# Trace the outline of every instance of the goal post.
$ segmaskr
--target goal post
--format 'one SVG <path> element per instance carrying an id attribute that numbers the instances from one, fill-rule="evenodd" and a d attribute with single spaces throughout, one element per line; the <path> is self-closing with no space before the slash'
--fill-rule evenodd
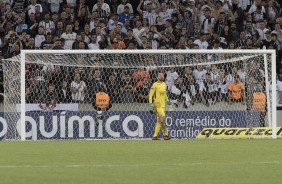
<path id="1" fill-rule="evenodd" d="M 26 50 L 22 50 L 20 56 L 21 60 L 20 63 L 20 75 L 21 79 L 20 84 L 20 100 L 21 104 L 20 109 L 20 136 L 22 141 L 24 141 L 26 139 L 25 130 L 26 132 L 25 127 L 26 117 L 25 119 L 26 113 L 25 115 L 26 109 L 26 101 L 25 97 L 26 83 L 26 76 L 25 78 L 26 72 L 25 66 L 26 62 Z"/>
<path id="2" fill-rule="evenodd" d="M 146 99 L 140 102 L 139 95 L 144 97 L 143 92 L 138 90 L 138 85 L 148 78 L 150 86 L 155 80 L 155 73 L 161 71 L 166 73 L 165 81 L 168 87 L 168 94 L 173 105 L 173 109 L 168 109 L 166 122 L 169 133 L 173 138 L 195 138 L 199 132 L 205 128 L 258 128 L 261 122 L 272 130 L 272 135 L 267 137 L 277 138 L 276 87 L 276 50 L 22 50 L 20 56 L 4 61 L 5 68 L 13 71 L 13 75 L 5 73 L 5 84 L 12 84 L 12 88 L 7 86 L 8 97 L 5 103 L 5 115 L 8 126 L 7 134 L 2 139 L 23 139 L 108 139 L 151 138 L 154 127 L 155 117 L 147 112 Z M 61 85 L 66 80 L 52 79 L 51 73 L 56 70 L 56 65 L 63 69 L 70 76 L 66 81 L 70 87 L 76 70 L 81 70 L 79 76 L 88 81 L 85 85 L 84 100 L 78 101 L 72 97 L 69 103 L 57 103 L 52 106 L 42 101 L 33 99 L 27 104 L 27 80 L 36 80 L 37 84 L 41 82 L 37 97 L 42 98 L 48 89 L 51 80 L 60 81 L 52 87 L 58 90 L 57 85 Z M 122 84 L 111 85 L 101 80 L 111 94 L 118 95 L 113 104 L 113 108 L 106 112 L 102 121 L 98 121 L 92 107 L 93 94 L 95 75 L 95 69 L 104 71 L 99 78 L 109 80 L 112 70 Z M 241 69 L 240 81 L 244 86 L 245 99 L 229 99 L 229 85 L 234 82 L 237 75 L 230 74 L 233 68 Z M 253 95 L 255 90 L 259 90 L 266 96 L 265 105 L 266 110 L 262 113 L 253 108 Z M 133 89 L 129 93 L 123 85 L 129 75 Z M 35 70 L 41 74 L 34 74 L 34 70 L 26 67 L 28 65 L 40 65 L 41 69 Z M 231 124 L 226 127 L 223 120 L 227 117 L 231 117 Z M 188 81 L 190 74 L 194 80 L 194 88 Z M 222 73 L 225 83 L 219 83 L 220 73 Z M 11 96 L 16 89 L 20 90 L 19 94 Z M 144 73 L 138 74 L 139 68 L 144 69 Z M 254 68 L 259 73 L 253 73 Z M 27 72 L 32 74 L 27 77 Z M 224 125 L 219 125 L 222 120 Z M 14 121 L 10 127 L 10 121 Z M 145 77 L 147 71 L 149 76 Z"/>

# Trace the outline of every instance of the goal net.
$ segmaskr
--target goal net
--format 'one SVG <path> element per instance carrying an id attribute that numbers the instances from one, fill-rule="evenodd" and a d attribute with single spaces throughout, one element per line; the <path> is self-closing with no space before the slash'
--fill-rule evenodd
<path id="1" fill-rule="evenodd" d="M 73 51 L 43 50 L 35 50 L 31 51 L 22 51 L 21 55 L 4 61 L 5 96 L 4 115 L 0 122 L 0 137 L 5 140 L 10 139 L 32 140 L 53 139 L 143 139 L 152 138 L 156 120 L 156 115 L 148 113 L 148 96 L 150 88 L 157 78 L 159 72 L 164 72 L 168 95 L 171 105 L 166 105 L 166 127 L 171 138 L 195 138 L 201 134 L 207 139 L 213 131 L 213 135 L 239 135 L 245 137 L 253 137 L 255 133 L 259 137 L 276 137 L 276 112 L 275 101 L 270 100 L 276 97 L 275 52 L 266 50 L 144 50 L 105 50 L 93 51 L 77 50 Z M 106 111 L 100 112 L 93 111 L 96 100 L 96 94 L 101 91 L 106 92 L 110 97 L 111 108 Z M 270 127 L 269 130 L 257 131 L 253 131 L 258 127 Z"/>

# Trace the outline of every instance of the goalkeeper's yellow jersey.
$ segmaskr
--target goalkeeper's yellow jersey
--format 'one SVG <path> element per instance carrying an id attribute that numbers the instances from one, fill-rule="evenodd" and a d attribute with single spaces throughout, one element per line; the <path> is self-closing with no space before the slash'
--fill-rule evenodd
<path id="1" fill-rule="evenodd" d="M 168 100 L 167 94 L 166 91 L 166 83 L 164 82 L 155 82 L 152 86 L 150 90 L 149 97 L 149 103 L 153 103 L 154 100 L 154 106 L 157 108 L 164 108 L 166 103 Z"/>

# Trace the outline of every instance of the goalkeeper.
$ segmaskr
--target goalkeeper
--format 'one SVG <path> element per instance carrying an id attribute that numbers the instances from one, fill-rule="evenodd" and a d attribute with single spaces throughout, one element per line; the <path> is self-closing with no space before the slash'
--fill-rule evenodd
<path id="1" fill-rule="evenodd" d="M 163 73 L 159 73 L 157 78 L 157 82 L 155 82 L 152 86 L 150 90 L 149 97 L 149 111 L 152 113 L 156 113 L 157 117 L 157 122 L 156 122 L 154 134 L 152 140 L 158 140 L 158 135 L 161 128 L 164 140 L 169 140 L 170 138 L 167 133 L 167 131 L 165 125 L 165 119 L 166 121 L 165 112 L 165 106 L 167 101 L 168 103 L 168 99 L 166 91 L 166 84 L 164 81 L 164 75 Z"/>

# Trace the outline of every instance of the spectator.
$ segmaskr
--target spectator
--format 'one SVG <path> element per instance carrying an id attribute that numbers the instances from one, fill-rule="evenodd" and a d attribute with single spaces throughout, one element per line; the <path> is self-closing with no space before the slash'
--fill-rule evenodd
<path id="1" fill-rule="evenodd" d="M 199 47 L 199 49 L 207 49 L 209 45 L 207 41 L 206 40 L 206 34 L 202 33 L 200 36 L 200 38 L 195 40 L 194 43 L 195 45 L 196 43 Z"/>
<path id="2" fill-rule="evenodd" d="M 28 83 L 28 87 L 27 85 L 26 90 L 25 96 L 26 94 L 27 103 L 36 103 L 40 101 L 38 101 L 39 99 L 39 94 L 40 92 L 38 88 L 37 82 L 35 78 L 36 77 L 32 77 L 32 79 L 31 77 Z"/>
<path id="3" fill-rule="evenodd" d="M 266 17 L 269 23 L 270 28 L 273 29 L 274 29 L 276 18 L 277 18 L 279 13 L 278 12 L 278 11 L 274 5 L 274 4 L 273 0 L 269 0 L 268 3 L 268 5 L 265 10 L 266 10 L 265 15 L 266 13 Z"/>
<path id="4" fill-rule="evenodd" d="M 148 97 L 150 89 L 152 84 L 151 84 L 149 79 L 148 78 L 144 78 L 143 81 L 142 85 L 137 87 L 136 89 L 137 93 L 137 102 L 140 103 L 148 103 Z"/>
<path id="5" fill-rule="evenodd" d="M 102 9 L 106 11 L 106 16 L 109 17 L 111 12 L 110 8 L 108 4 L 103 1 L 105 0 L 98 0 L 98 1 L 93 7 L 92 11 L 96 11 L 98 8 L 98 6 L 101 6 L 101 10 Z"/>
<path id="6" fill-rule="evenodd" d="M 156 20 L 156 24 L 155 25 L 158 32 L 160 32 L 165 29 L 164 23 L 165 25 L 165 23 L 159 15 Z"/>
<path id="7" fill-rule="evenodd" d="M 193 27 L 193 31 L 189 33 L 191 34 L 187 34 L 187 29 L 186 27 L 182 27 L 182 33 L 184 30 L 184 35 L 190 36 L 194 39 L 199 39 L 202 32 L 201 31 L 200 23 L 198 22 L 194 22 Z"/>
<path id="8" fill-rule="evenodd" d="M 121 49 L 125 49 L 126 47 L 126 46 L 121 35 L 119 35 L 119 34 L 115 36 L 117 37 L 113 40 L 116 40 L 118 43 L 118 48 Z"/>
<path id="9" fill-rule="evenodd" d="M 90 14 L 90 12 L 88 6 L 85 5 L 85 0 L 81 0 L 80 3 L 78 13 L 79 22 L 80 21 L 82 25 L 85 25 L 88 21 Z"/>
<path id="10" fill-rule="evenodd" d="M 60 21 L 62 21 L 63 25 L 63 29 L 66 29 L 67 25 L 71 24 L 72 22 L 70 19 L 70 17 L 67 17 L 67 13 L 64 11 L 62 11 L 60 15 Z"/>
<path id="11" fill-rule="evenodd" d="M 275 42 L 276 40 L 275 41 L 271 39 L 271 33 L 270 31 L 266 31 L 265 34 L 265 39 L 261 39 L 263 40 L 257 45 L 259 45 L 261 49 L 265 48 L 267 49 L 271 46 L 275 48 L 276 49 L 277 47 Z"/>
<path id="12" fill-rule="evenodd" d="M 13 9 L 13 13 L 14 11 L 17 15 L 17 13 L 21 13 L 28 7 L 27 4 L 28 6 L 28 1 L 26 0 L 14 0 L 12 4 Z"/>
<path id="13" fill-rule="evenodd" d="M 128 29 L 126 37 L 124 38 L 124 42 L 127 47 L 129 43 L 130 42 L 132 41 L 137 42 L 137 41 L 133 36 L 133 30 L 132 29 Z"/>
<path id="14" fill-rule="evenodd" d="M 78 48 L 78 50 L 83 50 L 88 49 L 88 48 L 87 44 L 83 41 L 79 41 Z"/>
<path id="15" fill-rule="evenodd" d="M 90 99 L 94 100 L 93 99 L 93 94 L 96 94 L 99 90 L 100 87 L 104 88 L 104 91 L 107 91 L 107 89 L 106 85 L 104 81 L 101 77 L 101 71 L 97 70 L 99 69 L 95 69 L 91 72 L 89 73 L 91 74 L 88 78 L 88 80 L 87 84 L 89 87 L 89 95 Z"/>
<path id="16" fill-rule="evenodd" d="M 64 32 L 64 26 L 62 21 L 58 21 L 56 25 L 56 27 L 53 33 L 53 35 L 60 38 L 61 36 Z"/>
<path id="17" fill-rule="evenodd" d="M 126 20 L 130 20 L 134 17 L 133 13 L 130 13 L 130 7 L 126 5 L 125 7 L 124 5 L 124 11 L 123 12 L 119 14 L 119 22 L 123 23 L 124 24 Z"/>
<path id="18" fill-rule="evenodd" d="M 51 48 L 54 43 L 53 38 L 51 33 L 47 33 L 45 36 L 45 41 L 42 42 L 40 46 L 40 49 L 47 50 L 47 49 L 51 49 Z"/>
<path id="19" fill-rule="evenodd" d="M 149 72 L 144 70 L 144 68 L 140 67 L 139 67 L 137 71 L 132 74 L 132 78 L 134 79 L 135 83 L 135 87 L 137 88 L 143 85 L 144 80 L 145 78 L 148 79 L 150 78 L 150 76 Z"/>
<path id="20" fill-rule="evenodd" d="M 236 42 L 239 38 L 239 32 L 237 30 L 237 26 L 235 22 L 232 22 L 231 25 L 229 35 L 230 33 L 230 37 L 227 38 L 228 41 L 231 41 Z"/>
<path id="21" fill-rule="evenodd" d="M 117 24 L 113 30 L 112 29 L 109 35 L 111 40 L 114 40 L 112 39 L 117 38 L 117 35 L 119 35 L 123 38 L 122 39 L 126 37 L 126 34 L 122 32 L 121 33 L 122 28 L 122 24 Z"/>
<path id="22" fill-rule="evenodd" d="M 44 101 L 42 102 L 46 104 L 46 106 L 55 106 L 58 101 L 58 96 L 57 92 L 59 92 L 55 90 L 55 88 L 54 84 L 50 83 L 49 85 L 48 83 L 48 88 L 43 97 L 43 99 Z"/>
<path id="23" fill-rule="evenodd" d="M 175 81 L 178 79 L 179 75 L 176 70 L 175 67 L 172 67 L 168 69 L 166 73 L 166 83 L 168 91 L 170 91 L 172 87 L 173 86 Z"/>
<path id="24" fill-rule="evenodd" d="M 91 43 L 88 44 L 88 48 L 92 50 L 99 50 L 100 48 L 99 42 L 97 42 L 97 35 L 96 34 L 92 34 L 91 37 Z"/>
<path id="25" fill-rule="evenodd" d="M 235 43 L 232 41 L 230 42 L 229 43 L 228 49 L 235 49 Z"/>
<path id="26" fill-rule="evenodd" d="M 74 103 L 80 103 L 84 102 L 85 93 L 86 89 L 86 85 L 85 82 L 80 80 L 80 74 L 75 74 L 74 79 L 75 80 L 71 82 L 72 101 Z"/>
<path id="27" fill-rule="evenodd" d="M 273 44 L 273 49 L 276 49 L 277 51 L 280 50 L 281 46 L 281 42 L 278 40 L 277 35 L 278 34 L 272 33 L 271 34 L 271 39 L 274 43 Z"/>
<path id="28" fill-rule="evenodd" d="M 211 27 L 213 28 L 215 21 L 213 17 L 211 17 L 211 10 L 208 8 L 207 7 L 204 11 L 204 16 L 201 23 L 202 25 L 202 30 L 205 34 L 206 33 L 208 32 L 208 28 Z"/>
<path id="29" fill-rule="evenodd" d="M 118 39 L 114 39 L 112 43 L 109 38 L 109 44 L 111 49 L 115 50 L 116 49 L 121 49 L 119 48 L 119 44 L 117 40 Z"/>
<path id="30" fill-rule="evenodd" d="M 166 29 L 162 32 L 160 33 L 164 36 L 162 36 L 162 41 L 169 45 L 171 47 L 175 46 L 177 44 L 177 40 L 176 40 L 174 35 L 173 32 L 174 31 L 172 26 L 172 22 L 169 18 L 166 22 L 166 26 L 165 24 Z"/>
<path id="31" fill-rule="evenodd" d="M 262 10 L 260 11 L 263 13 L 265 13 L 265 9 L 263 5 L 262 7 L 262 3 L 261 0 L 255 0 L 253 4 L 251 6 L 248 12 L 250 14 L 251 14 L 257 10 L 258 8 Z"/>
<path id="32" fill-rule="evenodd" d="M 10 3 L 6 2 L 3 14 L 5 15 L 9 12 L 13 12 L 12 9 L 11 4 L 13 3 Z"/>
<path id="33" fill-rule="evenodd" d="M 20 53 L 21 48 L 22 50 L 22 45 L 19 45 L 20 42 L 21 44 L 20 40 L 17 40 L 12 46 L 10 50 L 9 57 L 13 57 L 19 55 Z"/>
<path id="34" fill-rule="evenodd" d="M 35 39 L 33 38 L 29 38 L 27 43 L 24 47 L 24 49 L 28 50 L 32 50 L 36 49 L 35 46 Z"/>
<path id="35" fill-rule="evenodd" d="M 202 65 L 198 65 L 197 68 L 198 69 L 194 69 L 193 74 L 194 77 L 196 82 L 199 86 L 203 85 L 204 79 L 206 78 L 206 74 L 207 72 L 203 67 Z"/>
<path id="36" fill-rule="evenodd" d="M 116 75 L 111 73 L 107 82 L 106 85 L 108 89 L 107 91 L 112 100 L 113 103 L 115 103 L 119 102 L 120 98 L 119 100 L 119 91 L 116 89 L 120 89 L 120 88 L 119 84 L 120 85 L 117 80 L 118 80 L 117 76 Z"/>
<path id="37" fill-rule="evenodd" d="M 254 27 L 254 26 L 251 21 L 247 21 L 246 23 L 245 30 L 245 36 L 248 38 L 252 39 L 252 40 L 255 44 L 257 40 L 259 36 L 259 35 L 257 31 Z"/>
<path id="38" fill-rule="evenodd" d="M 106 19 L 106 21 L 109 16 L 109 13 L 108 15 L 106 10 L 102 8 L 102 3 L 100 2 L 97 3 L 97 8 L 94 10 L 92 10 L 97 12 L 97 19 L 100 20 Z"/>
<path id="39" fill-rule="evenodd" d="M 175 11 L 178 11 L 178 6 L 174 1 L 170 1 L 174 4 L 172 5 L 176 8 L 167 8 L 167 4 L 165 2 L 161 3 L 161 5 L 159 15 L 162 19 L 164 23 L 167 19 L 171 19 L 172 18 L 172 14 L 177 12 Z"/>
<path id="40" fill-rule="evenodd" d="M 64 80 L 63 80 L 61 85 L 59 89 L 58 90 L 58 102 L 61 103 L 71 103 L 72 101 L 72 95 L 71 90 L 68 85 L 68 81 Z"/>
<path id="41" fill-rule="evenodd" d="M 124 103 L 130 103 L 135 102 L 135 95 L 136 89 L 133 81 L 130 74 L 128 72 L 122 80 L 120 86 L 120 92 L 121 102 Z"/>
<path id="42" fill-rule="evenodd" d="M 228 93 L 227 95 L 228 89 L 228 87 L 229 83 L 228 85 L 226 78 L 224 69 L 223 71 L 222 69 L 219 73 L 218 79 L 216 81 L 218 88 L 218 99 L 221 103 L 221 101 L 226 102 L 228 101 Z"/>
<path id="43" fill-rule="evenodd" d="M 61 38 L 64 38 L 65 42 L 64 49 L 66 50 L 71 49 L 74 42 L 76 38 L 77 33 L 76 35 L 76 33 L 72 31 L 72 24 L 68 24 L 66 27 L 66 32 L 61 35 Z"/>
<path id="44" fill-rule="evenodd" d="M 151 28 L 151 32 L 150 30 L 147 35 L 148 39 L 148 41 L 152 42 L 152 49 L 158 49 L 159 43 L 162 37 L 161 33 L 156 30 L 156 27 L 152 26 Z"/>
<path id="45" fill-rule="evenodd" d="M 127 47 L 127 49 L 132 50 L 133 50 L 137 49 L 136 42 L 134 41 L 129 41 Z"/>
<path id="46" fill-rule="evenodd" d="M 64 75 L 62 70 L 60 66 L 56 65 L 52 67 L 54 67 L 54 68 L 52 72 L 52 76 L 50 82 L 55 85 L 56 91 L 59 91 L 61 89 L 61 85 L 64 79 Z"/>
<path id="47" fill-rule="evenodd" d="M 236 48 L 242 49 L 246 49 L 247 47 L 246 41 L 245 32 L 242 31 L 240 34 L 240 38 L 235 42 Z"/>
<path id="48" fill-rule="evenodd" d="M 247 49 L 257 49 L 256 44 L 254 44 L 251 38 L 247 38 L 246 42 L 247 46 Z"/>
<path id="49" fill-rule="evenodd" d="M 194 43 L 193 44 L 193 39 L 192 38 L 188 38 L 187 43 L 187 49 L 193 49 Z"/>
<path id="50" fill-rule="evenodd" d="M 215 23 L 214 28 L 215 33 L 220 34 L 218 35 L 223 36 L 224 34 L 224 27 L 227 25 L 231 25 L 231 21 L 230 20 L 226 20 L 226 16 L 225 12 L 220 12 L 219 15 L 218 19 Z"/>
<path id="51" fill-rule="evenodd" d="M 252 14 L 253 19 L 254 23 L 259 23 L 261 21 L 266 19 L 266 15 L 263 11 L 262 13 L 262 6 L 258 6 L 257 8 Z"/>
<path id="52" fill-rule="evenodd" d="M 42 26 L 46 32 L 47 33 L 49 32 L 50 33 L 54 32 L 55 28 L 55 23 L 51 20 L 50 19 L 50 13 L 48 12 L 46 12 L 44 16 L 44 20 L 39 23 L 39 26 Z"/>
<path id="53" fill-rule="evenodd" d="M 123 13 L 124 13 L 125 9 L 125 7 L 128 7 L 130 15 L 131 14 L 135 13 L 133 11 L 132 5 L 127 1 L 129 0 L 121 0 L 121 4 L 118 5 L 117 10 L 117 14 L 119 14 L 119 15 Z"/>
<path id="54" fill-rule="evenodd" d="M 52 13 L 56 12 L 57 13 L 62 11 L 63 5 L 63 0 L 48 0 L 48 3 L 50 8 L 50 12 Z"/>
<path id="55" fill-rule="evenodd" d="M 234 67 L 233 65 L 230 72 L 230 68 L 227 66 L 229 65 L 225 66 L 227 74 L 228 73 L 229 73 L 226 77 L 227 83 L 229 84 L 233 82 L 234 82 L 235 78 L 236 74 L 237 76 L 238 69 L 235 64 Z"/>
<path id="56" fill-rule="evenodd" d="M 34 13 L 36 22 L 39 22 L 43 20 L 44 18 L 44 16 L 42 12 L 42 8 L 41 5 L 37 4 L 35 6 L 35 11 L 30 13 Z"/>
<path id="57" fill-rule="evenodd" d="M 180 103 L 180 101 L 181 103 L 184 95 L 185 89 L 185 88 L 182 83 L 182 77 L 181 79 L 180 77 L 176 79 L 174 83 L 171 87 L 171 89 L 169 95 L 170 102 L 177 108 L 179 107 Z M 188 98 L 187 101 L 189 101 Z M 185 100 L 186 102 L 186 99 Z"/>
<path id="58" fill-rule="evenodd" d="M 235 18 L 234 22 L 236 23 L 237 27 L 237 31 L 239 32 L 243 31 L 244 28 L 245 14 L 242 10 L 241 7 L 239 7 L 234 14 L 234 20 Z"/>
<path id="59" fill-rule="evenodd" d="M 37 0 L 30 0 L 31 4 L 27 7 L 28 11 L 28 14 L 35 13 L 35 12 L 36 7 L 40 7 L 39 8 L 40 13 L 42 13 L 42 8 L 41 4 L 37 4 Z"/>
<path id="60" fill-rule="evenodd" d="M 53 46 L 50 48 L 53 50 L 63 50 L 64 48 L 63 47 L 64 43 L 62 42 L 65 42 L 61 39 L 56 39 L 56 41 L 55 41 Z"/>
<path id="61" fill-rule="evenodd" d="M 184 107 L 187 108 L 191 105 L 193 105 L 197 102 L 199 93 L 199 85 L 196 83 L 194 78 L 191 72 L 193 71 L 190 68 L 190 73 L 185 76 L 184 83 L 185 90 L 184 99 L 185 97 Z"/>
<path id="62" fill-rule="evenodd" d="M 137 8 L 137 10 L 144 20 L 144 18 L 147 18 L 148 19 L 149 25 L 154 25 L 157 17 L 158 16 L 156 12 L 154 11 L 152 11 L 152 3 L 150 2 L 146 3 L 146 7 L 145 5 L 144 8 L 146 10 L 141 10 L 141 5 L 142 5 L 144 1 L 142 0 L 140 0 L 140 2 Z M 157 3 L 159 4 L 158 0 Z"/>
<path id="63" fill-rule="evenodd" d="M 15 32 L 20 33 L 24 30 L 22 29 L 26 27 L 24 25 L 28 26 L 25 24 L 25 14 L 23 13 L 22 12 L 23 16 L 19 16 L 16 22 L 17 22 L 17 25 L 15 27 Z"/>
<path id="64" fill-rule="evenodd" d="M 273 33 L 277 35 L 277 38 L 281 44 L 282 42 L 282 31 L 279 24 L 277 22 L 275 25 L 275 29 L 270 33 Z"/>
<path id="65" fill-rule="evenodd" d="M 73 28 L 73 32 L 77 33 L 76 34 L 80 33 L 82 29 L 80 23 L 81 22 L 77 19 L 75 20 L 74 21 Z"/>
<path id="66" fill-rule="evenodd" d="M 96 26 L 94 32 L 95 33 L 97 34 L 97 40 L 98 42 L 102 41 L 102 42 L 106 41 L 106 39 L 102 32 L 102 30 L 100 26 Z"/>
<path id="67" fill-rule="evenodd" d="M 78 35 L 77 33 L 76 38 L 72 45 L 72 49 L 75 50 L 79 49 L 79 45 L 81 41 L 85 46 L 86 48 L 86 46 L 89 47 L 87 45 L 83 40 L 81 35 L 79 33 Z"/>
<path id="68" fill-rule="evenodd" d="M 45 31 L 43 26 L 39 26 L 38 31 L 38 33 L 35 37 L 35 48 L 38 49 L 39 49 L 43 41 L 44 43 L 45 39 Z"/>
<path id="69" fill-rule="evenodd" d="M 210 73 L 207 73 L 204 81 L 200 87 L 199 89 L 200 95 L 202 99 L 202 103 L 209 107 L 211 105 L 215 104 L 217 100 L 218 97 L 217 96 L 218 87 L 217 84 L 212 81 Z"/>
<path id="70" fill-rule="evenodd" d="M 234 67 L 232 69 L 232 74 L 233 72 L 236 77 L 236 73 L 235 75 L 236 72 L 239 77 L 241 82 L 243 82 L 245 85 L 246 78 L 246 74 L 247 66 L 245 63 L 244 65 L 238 64 L 237 66 L 240 68 Z M 230 80 L 230 75 L 228 77 Z M 234 79 L 233 80 L 234 82 Z"/>
<path id="71" fill-rule="evenodd" d="M 259 84 L 257 83 L 261 83 L 263 85 L 265 84 L 264 77 L 265 75 L 264 70 L 261 69 L 261 63 L 252 63 L 250 70 L 248 70 L 247 76 L 249 76 L 253 78 L 253 82 Z"/>

